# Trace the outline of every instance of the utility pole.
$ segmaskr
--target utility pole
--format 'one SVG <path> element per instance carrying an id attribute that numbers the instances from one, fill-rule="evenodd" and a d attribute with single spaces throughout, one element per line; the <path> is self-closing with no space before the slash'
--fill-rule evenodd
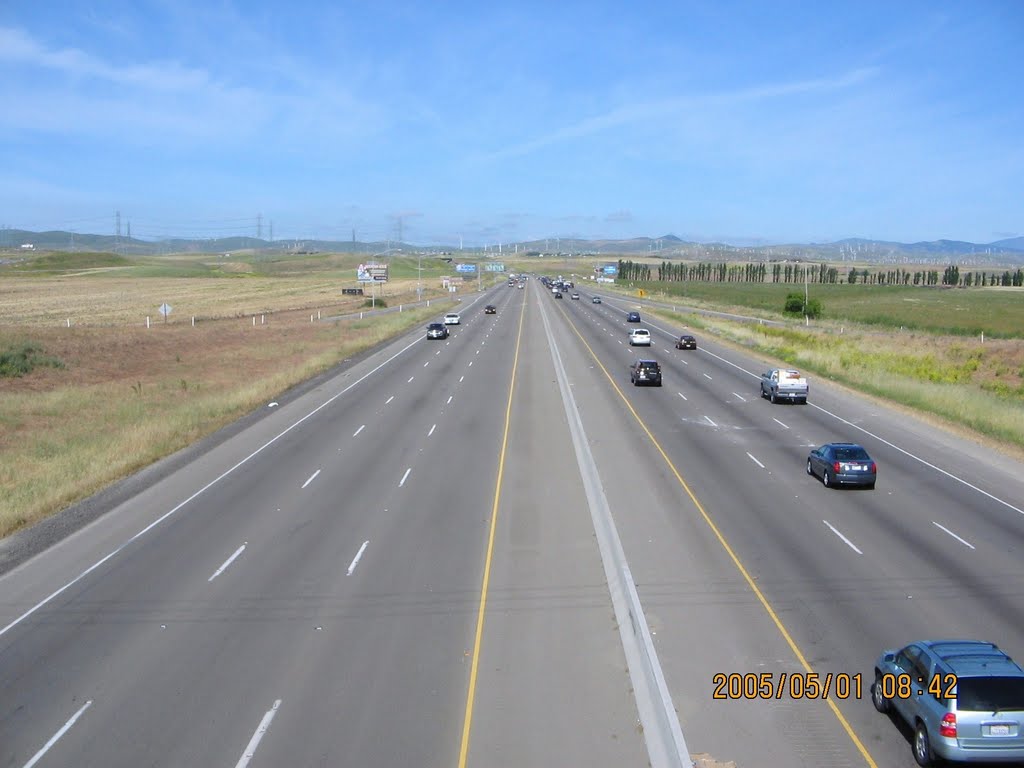
<path id="1" fill-rule="evenodd" d="M 272 219 L 269 223 L 269 242 L 273 242 L 274 237 L 273 236 L 273 224 Z"/>
<path id="2" fill-rule="evenodd" d="M 120 211 L 116 211 L 115 216 L 115 252 L 119 252 L 120 248 L 121 226 L 121 215 Z"/>

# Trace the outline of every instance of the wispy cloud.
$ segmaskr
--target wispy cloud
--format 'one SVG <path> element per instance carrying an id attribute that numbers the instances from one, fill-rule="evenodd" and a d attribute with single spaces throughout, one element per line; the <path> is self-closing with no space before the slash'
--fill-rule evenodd
<path id="1" fill-rule="evenodd" d="M 49 49 L 19 29 L 0 27 L 0 61 L 52 70 L 76 78 L 93 78 L 110 83 L 163 91 L 183 91 L 210 86 L 209 74 L 201 70 L 186 68 L 174 62 L 163 62 L 151 65 L 118 67 L 76 48 Z"/>
<path id="2" fill-rule="evenodd" d="M 314 146 L 378 130 L 382 122 L 374 106 L 352 96 L 344 87 L 288 57 L 280 57 L 275 82 L 250 85 L 255 79 L 235 81 L 247 63 L 239 62 L 240 69 L 219 75 L 206 68 L 163 60 L 122 65 L 78 48 L 49 46 L 21 29 L 0 26 L 0 97 L 13 107 L 0 113 L 0 128 L 84 137 L 145 147 L 159 141 L 164 147 L 193 146 L 198 142 L 225 144 L 233 150 L 271 130 L 275 152 L 293 146 L 307 152 Z M 252 62 L 261 68 L 268 52 Z M 22 73 L 21 77 L 4 76 L 5 71 Z"/>
<path id="3" fill-rule="evenodd" d="M 822 93 L 846 89 L 870 79 L 879 72 L 876 66 L 856 69 L 833 78 L 822 78 L 782 83 L 767 84 L 744 89 L 627 104 L 604 113 L 589 117 L 542 136 L 486 154 L 485 160 L 497 160 L 530 154 L 548 146 L 630 124 L 661 119 L 677 114 L 710 107 L 754 102 L 810 93 Z"/>

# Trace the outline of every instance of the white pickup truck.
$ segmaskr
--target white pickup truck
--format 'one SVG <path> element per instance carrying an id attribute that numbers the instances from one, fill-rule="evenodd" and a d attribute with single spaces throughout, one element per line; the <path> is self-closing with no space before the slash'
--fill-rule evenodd
<path id="1" fill-rule="evenodd" d="M 769 370 L 761 375 L 761 398 L 767 397 L 773 404 L 783 400 L 787 400 L 806 404 L 809 390 L 808 382 L 799 371 L 791 369 L 776 369 Z"/>

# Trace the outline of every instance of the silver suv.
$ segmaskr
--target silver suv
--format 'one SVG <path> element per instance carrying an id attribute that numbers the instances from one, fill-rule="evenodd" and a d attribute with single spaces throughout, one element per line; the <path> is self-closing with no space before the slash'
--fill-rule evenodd
<path id="1" fill-rule="evenodd" d="M 872 702 L 879 712 L 895 711 L 914 731 L 913 754 L 918 765 L 929 766 L 937 758 L 960 762 L 1024 763 L 1024 670 L 993 643 L 970 640 L 917 641 L 899 650 L 885 650 L 875 663 L 875 680 L 872 686 Z"/>

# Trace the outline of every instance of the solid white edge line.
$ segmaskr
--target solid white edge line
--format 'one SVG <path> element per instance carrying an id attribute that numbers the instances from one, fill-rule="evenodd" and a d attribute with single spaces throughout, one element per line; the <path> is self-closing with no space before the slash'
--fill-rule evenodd
<path id="1" fill-rule="evenodd" d="M 321 470 L 319 469 L 309 477 L 301 487 L 301 489 L 304 489 L 320 474 Z"/>
<path id="2" fill-rule="evenodd" d="M 266 712 L 260 723 L 249 742 L 235 768 L 243 768 L 248 765 L 255 753 L 261 740 L 267 731 L 283 700 L 279 699 L 274 702 L 271 709 Z"/>
<path id="3" fill-rule="evenodd" d="M 409 467 L 404 474 L 399 484 L 399 487 L 402 487 L 406 481 L 408 477 L 411 472 L 411 467 Z"/>
<path id="4" fill-rule="evenodd" d="M 976 549 L 974 545 L 971 544 L 967 541 L 959 536 L 949 529 L 939 523 L 935 521 L 932 521 L 934 525 L 961 543 L 973 550 Z"/>
<path id="5" fill-rule="evenodd" d="M 25 764 L 23 768 L 32 768 L 48 751 L 75 723 L 79 718 L 92 704 L 92 700 L 87 700 L 86 702 L 42 748 Z"/>
<path id="6" fill-rule="evenodd" d="M 765 466 L 758 459 L 754 457 L 751 453 L 747 452 L 748 457 L 753 461 L 760 467 L 764 470 Z"/>
<path id="7" fill-rule="evenodd" d="M 829 415 L 843 423 L 860 431 L 867 435 L 934 470 L 995 501 L 1023 515 L 1024 510 L 986 491 L 947 471 L 874 434 L 866 429 L 843 418 L 809 401 L 809 405 Z"/>
<path id="8" fill-rule="evenodd" d="M 352 575 L 368 545 L 369 541 L 368 540 L 363 542 L 357 553 L 350 564 L 347 571 L 347 575 Z"/>
<path id="9" fill-rule="evenodd" d="M 235 559 L 246 549 L 247 541 L 237 549 L 209 578 L 207 582 L 211 582 L 219 575 L 230 566 Z"/>
<path id="10" fill-rule="evenodd" d="M 357 429 L 353 435 L 353 437 L 355 437 L 362 432 L 366 425 L 364 424 Z"/>
<path id="11" fill-rule="evenodd" d="M 948 471 L 873 433 L 865 428 L 846 419 L 810 401 L 806 404 L 816 409 L 896 450 L 910 458 L 983 495 L 990 499 L 1024 515 L 1024 510 L 980 488 Z M 750 376 L 759 380 L 760 376 L 727 359 L 707 350 L 702 348 L 701 351 Z"/>
<path id="12" fill-rule="evenodd" d="M 822 521 L 845 543 L 858 554 L 863 555 L 863 552 L 857 547 L 844 535 L 826 520 Z"/>
<path id="13" fill-rule="evenodd" d="M 296 428 L 328 406 L 366 379 L 422 341 L 424 337 L 419 337 L 393 355 L 306 414 L 255 450 L 164 514 L 145 527 L 125 542 L 89 567 L 72 580 L 56 590 L 12 621 L 0 630 L 0 637 L 6 633 L 110 559 L 121 552 L 125 547 L 140 538 L 159 525 L 178 511 Z"/>
<path id="14" fill-rule="evenodd" d="M 774 421 L 786 429 L 790 429 L 790 427 L 779 420 L 773 417 L 773 421 Z"/>

